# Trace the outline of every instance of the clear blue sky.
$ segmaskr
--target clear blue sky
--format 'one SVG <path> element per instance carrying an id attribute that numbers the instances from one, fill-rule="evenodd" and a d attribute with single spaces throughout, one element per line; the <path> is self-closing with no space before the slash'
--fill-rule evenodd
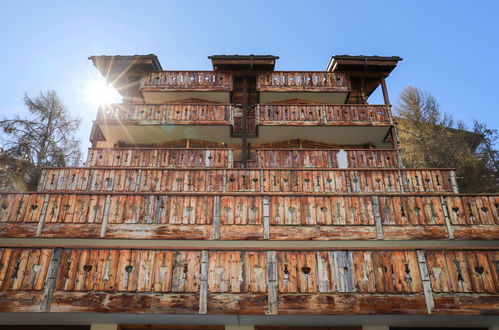
<path id="1" fill-rule="evenodd" d="M 499 1 L 344 1 L 151 1 L 49 1 L 0 0 L 0 37 L 2 48 L 0 55 L 0 118 L 23 112 L 22 96 L 26 92 L 34 97 L 40 90 L 55 89 L 73 113 L 84 120 L 80 135 L 86 149 L 91 125 L 97 110 L 85 97 L 85 86 L 99 75 L 87 58 L 91 55 L 157 54 L 164 69 L 210 69 L 209 54 L 271 54 L 280 56 L 276 70 L 323 70 L 332 54 L 400 56 L 404 58 L 387 82 L 392 103 L 396 101 L 398 93 L 409 84 L 430 92 L 438 99 L 442 109 L 469 124 L 476 118 L 494 128 L 499 128 Z M 380 103 L 381 98 L 378 92 L 370 99 L 370 103 Z"/>

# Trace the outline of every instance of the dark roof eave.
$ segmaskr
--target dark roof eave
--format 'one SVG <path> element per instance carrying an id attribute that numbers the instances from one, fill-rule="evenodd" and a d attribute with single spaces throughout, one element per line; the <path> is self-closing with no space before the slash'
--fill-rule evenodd
<path id="1" fill-rule="evenodd" d="M 268 59 L 275 60 L 279 59 L 279 56 L 269 55 L 256 55 L 252 54 L 248 55 L 240 55 L 236 54 L 234 55 L 216 55 L 208 56 L 208 59 L 212 59 L 210 60 L 217 59 L 251 59 L 249 58 L 256 59 Z"/>

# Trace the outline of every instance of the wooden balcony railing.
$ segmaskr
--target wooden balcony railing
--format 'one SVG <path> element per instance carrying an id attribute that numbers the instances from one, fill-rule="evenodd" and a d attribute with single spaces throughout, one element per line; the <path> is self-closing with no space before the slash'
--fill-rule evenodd
<path id="1" fill-rule="evenodd" d="M 0 275 L 0 312 L 81 312 L 191 314 L 291 314 L 295 315 L 310 314 L 438 314 L 499 315 L 497 305 L 499 272 L 496 266 L 499 256 L 499 250 L 460 249 L 452 250 L 448 249 L 318 250 L 313 251 L 255 250 L 190 250 L 78 248 L 2 248 L 0 253 L 3 270 Z"/>
<path id="2" fill-rule="evenodd" d="M 345 74 L 328 72 L 301 72 L 282 71 L 276 72 L 263 73 L 258 76 L 257 85 L 257 89 L 261 92 L 288 92 L 292 91 L 297 92 L 305 92 L 309 91 L 314 92 L 348 92 L 350 89 L 350 83 L 348 78 Z"/>
<path id="3" fill-rule="evenodd" d="M 257 106 L 257 124 L 262 125 L 364 125 L 386 125 L 390 124 L 389 107 L 384 105 L 305 105 L 275 104 L 269 105 L 261 104 Z"/>
<path id="4" fill-rule="evenodd" d="M 377 194 L 347 195 L 286 195 L 221 193 L 217 194 L 194 194 L 94 193 L 73 193 L 0 193 L 0 237 L 115 238 L 138 239 L 180 239 L 265 240 L 361 240 L 384 239 L 391 240 L 438 239 L 499 240 L 499 195 L 389 195 Z"/>
<path id="5" fill-rule="evenodd" d="M 256 166 L 260 168 L 338 168 L 338 152 L 341 150 L 321 149 L 255 149 L 256 161 Z M 350 168 L 395 168 L 400 167 L 396 151 L 383 149 L 345 149 L 347 164 L 340 164 Z"/>
<path id="6" fill-rule="evenodd" d="M 100 167 L 104 166 L 119 167 L 177 167 L 214 167 L 229 168 L 233 166 L 232 161 L 233 153 L 231 149 L 191 149 L 169 148 L 153 148 L 155 149 L 139 148 L 128 149 L 120 148 L 113 149 L 101 148 L 89 148 L 86 165 L 88 167 Z"/>
<path id="7" fill-rule="evenodd" d="M 324 192 L 351 193 L 390 192 L 455 192 L 452 171 L 445 169 L 418 170 L 412 169 L 367 169 L 363 170 L 316 169 L 311 170 L 295 169 L 199 169 L 195 168 L 173 169 L 104 168 L 45 168 L 40 184 L 40 190 L 59 191 L 90 191 L 153 192 L 292 192 L 320 193 Z"/>
<path id="8" fill-rule="evenodd" d="M 113 121 L 124 122 L 131 122 L 134 124 L 155 124 L 202 125 L 206 124 L 211 125 L 227 125 L 232 124 L 232 110 L 230 104 L 109 104 L 101 108 L 96 119 L 104 123 Z"/>
<path id="9" fill-rule="evenodd" d="M 144 91 L 214 91 L 231 91 L 233 87 L 232 75 L 223 72 L 203 71 L 163 71 L 150 73 L 142 78 L 141 83 L 141 89 Z"/>

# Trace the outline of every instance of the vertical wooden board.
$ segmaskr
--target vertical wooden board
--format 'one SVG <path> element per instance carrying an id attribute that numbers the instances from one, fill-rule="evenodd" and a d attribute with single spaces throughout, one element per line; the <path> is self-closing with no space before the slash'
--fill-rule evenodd
<path id="1" fill-rule="evenodd" d="M 73 220 L 72 218 L 73 223 L 86 223 L 88 218 L 89 206 L 89 196 L 87 195 L 77 195 L 75 196 L 74 205 L 74 211 Z"/>
<path id="2" fill-rule="evenodd" d="M 29 254 L 21 285 L 20 288 L 21 290 L 26 291 L 33 290 L 34 284 L 41 269 L 41 265 L 39 265 L 39 261 L 41 250 L 39 249 L 30 249 Z"/>
<path id="3" fill-rule="evenodd" d="M 234 224 L 234 211 L 235 197 L 233 196 L 222 196 L 221 199 L 221 224 L 228 225 Z"/>
<path id="4" fill-rule="evenodd" d="M 63 249 L 60 258 L 60 265 L 57 271 L 55 287 L 56 290 L 65 290 L 65 288 L 68 276 L 69 269 L 71 265 L 71 263 L 69 260 L 71 256 L 72 250 L 67 249 Z"/>
<path id="5" fill-rule="evenodd" d="M 127 249 L 128 250 L 118 250 L 116 257 L 118 261 L 116 264 L 116 268 L 114 271 L 116 274 L 116 291 L 127 291 L 128 283 L 129 271 L 133 271 L 133 267 L 130 263 L 131 251 Z"/>
<path id="6" fill-rule="evenodd" d="M 382 264 L 381 265 L 383 273 L 382 283 L 384 287 L 384 291 L 382 292 L 389 293 L 396 293 L 396 290 L 394 280 L 393 261 L 392 263 L 391 251 L 381 251 L 377 253 L 381 254 L 381 260 Z M 380 270 L 378 267 L 377 271 L 379 272 Z M 381 283 L 376 282 L 380 285 Z"/>
<path id="7" fill-rule="evenodd" d="M 244 291 L 254 293 L 263 293 L 267 291 L 267 283 L 266 272 L 267 260 L 265 252 L 249 251 L 244 252 L 244 268 L 245 284 Z"/>
<path id="8" fill-rule="evenodd" d="M 9 216 L 14 206 L 13 203 L 14 200 L 16 195 L 14 194 L 1 194 L 0 197 L 0 222 L 7 222 L 11 221 Z"/>
<path id="9" fill-rule="evenodd" d="M 17 277 L 17 273 L 19 269 L 20 257 L 22 250 L 20 249 L 5 249 L 3 255 L 2 265 L 4 265 L 2 275 L 0 279 L 0 284 L 2 285 L 0 288 L 6 291 L 11 289 L 13 280 Z"/>
<path id="10" fill-rule="evenodd" d="M 486 269 L 486 268 L 479 263 L 475 251 L 465 251 L 468 269 L 470 276 L 471 284 L 474 293 L 484 293 L 485 291 L 484 286 L 483 275 Z M 486 262 L 486 266 L 488 266 L 487 264 Z"/>
<path id="11" fill-rule="evenodd" d="M 405 271 L 405 255 L 404 251 L 391 251 L 391 257 L 393 268 L 393 278 L 395 289 L 397 293 L 409 293 L 408 286 L 406 276 L 407 275 Z"/>
<path id="12" fill-rule="evenodd" d="M 321 251 L 316 252 L 317 266 L 317 282 L 318 292 L 323 293 L 329 292 L 333 291 L 332 286 L 332 277 L 331 271 L 332 269 L 328 253 L 329 252 Z"/>
<path id="13" fill-rule="evenodd" d="M 47 248 L 42 248 L 40 252 L 39 264 L 41 267 L 37 277 L 34 282 L 34 286 L 33 289 L 38 291 L 41 290 L 45 289 L 47 276 L 52 258 L 53 252 L 55 250 Z"/>
<path id="14" fill-rule="evenodd" d="M 28 260 L 29 262 L 30 249 L 22 249 L 20 254 L 16 262 L 16 263 L 13 275 L 11 279 L 11 284 L 9 288 L 10 289 L 15 291 L 21 289 L 23 280 L 25 275 L 25 271 L 27 266 Z"/>
<path id="15" fill-rule="evenodd" d="M 126 203 L 126 196 L 122 195 L 111 195 L 110 198 L 109 214 L 108 223 L 113 224 L 118 224 L 123 223 L 125 210 L 128 209 L 128 205 Z"/>
<path id="16" fill-rule="evenodd" d="M 97 254 L 94 258 L 93 268 L 95 268 L 95 271 L 93 279 L 94 283 L 93 284 L 93 290 L 100 291 L 105 291 L 105 283 L 109 278 L 109 264 L 108 260 L 110 251 L 106 249 L 107 250 L 95 250 Z"/>
<path id="17" fill-rule="evenodd" d="M 313 252 L 298 252 L 297 255 L 297 267 L 296 271 L 297 285 L 298 292 L 303 293 L 317 293 L 317 273 L 316 254 Z"/>
<path id="18" fill-rule="evenodd" d="M 493 251 L 475 251 L 477 261 L 484 269 L 484 270 L 481 276 L 484 284 L 484 288 L 487 293 L 499 293 L 499 251 L 495 250 Z"/>
<path id="19" fill-rule="evenodd" d="M 409 270 L 409 274 L 411 278 L 410 282 L 408 282 L 408 288 L 411 293 L 417 293 L 423 291 L 422 282 L 422 277 L 420 273 L 419 265 L 416 251 L 405 251 L 405 259 L 407 263 L 407 269 Z"/>
<path id="20" fill-rule="evenodd" d="M 85 275 L 84 291 L 90 291 L 95 290 L 98 279 L 97 276 L 99 256 L 104 251 L 102 250 L 93 249 L 89 251 L 89 256 L 88 261 L 85 265 L 83 271 Z"/>
<path id="21" fill-rule="evenodd" d="M 460 288 L 462 292 L 467 292 L 469 293 L 473 291 L 471 280 L 471 275 L 469 269 L 469 261 L 467 257 L 465 252 L 457 250 L 454 253 L 454 263 L 456 263 L 456 268 L 458 262 L 459 264 L 460 275 L 459 279 Z"/>
<path id="22" fill-rule="evenodd" d="M 430 276 L 430 280 L 433 292 L 438 293 L 442 292 L 445 293 L 451 291 L 449 290 L 450 286 L 447 271 L 444 260 L 442 254 L 436 251 L 426 251 L 425 254 L 428 268 Z"/>
<path id="23" fill-rule="evenodd" d="M 454 262 L 455 259 L 453 251 L 437 251 L 436 253 L 437 257 L 440 256 L 442 266 L 445 267 L 447 277 L 449 285 L 449 292 L 461 292 L 459 282 L 457 268 Z"/>
<path id="24" fill-rule="evenodd" d="M 134 249 L 130 251 L 130 260 L 127 266 L 131 266 L 132 267 L 130 272 L 128 272 L 128 277 L 127 282 L 126 291 L 135 292 L 137 291 L 138 287 L 140 267 L 141 253 L 145 252 L 143 251 Z M 126 267 L 125 270 L 126 272 Z"/>
<path id="25" fill-rule="evenodd" d="M 353 275 L 354 280 L 354 284 L 358 291 L 361 292 L 367 293 L 367 292 L 371 293 L 375 292 L 375 287 L 372 260 L 370 251 L 355 251 L 351 254 L 355 265 Z"/>
<path id="26" fill-rule="evenodd" d="M 49 197 L 47 209 L 46 211 L 45 222 L 50 223 L 56 223 L 60 209 L 60 205 L 62 197 L 62 195 L 57 195 L 53 194 Z"/>
<path id="27" fill-rule="evenodd" d="M 277 252 L 277 269 L 278 291 L 280 293 L 297 293 L 298 291 L 297 283 L 298 279 L 297 268 L 297 257 L 295 252 Z"/>
<path id="28" fill-rule="evenodd" d="M 152 287 L 152 291 L 159 292 L 169 292 L 171 288 L 172 279 L 173 271 L 173 251 L 158 251 L 155 257 L 155 261 L 153 265 L 154 278 Z"/>
<path id="29" fill-rule="evenodd" d="M 71 250 L 70 249 L 70 254 L 68 257 L 67 264 L 68 262 L 67 272 L 64 276 L 64 290 L 67 291 L 73 291 L 75 287 L 77 275 L 78 275 L 78 268 L 81 250 L 75 249 Z"/>
<path id="30" fill-rule="evenodd" d="M 494 206 L 490 204 L 489 198 L 485 196 L 477 196 L 472 198 L 477 201 L 480 218 L 480 223 L 483 225 L 493 225 L 495 221 L 494 220 L 493 214 Z"/>
<path id="31" fill-rule="evenodd" d="M 499 196 L 489 196 L 488 198 L 490 206 L 490 216 L 494 219 L 493 223 L 498 224 L 499 224 Z"/>
<path id="32" fill-rule="evenodd" d="M 76 271 L 74 279 L 74 285 L 73 290 L 76 291 L 82 291 L 84 290 L 85 280 L 86 274 L 83 269 L 88 262 L 89 254 L 89 250 L 83 249 L 85 250 L 81 250 L 79 256 L 77 260 L 75 260 L 76 267 Z"/>
<path id="33" fill-rule="evenodd" d="M 26 212 L 22 220 L 23 222 L 32 223 L 37 222 L 41 219 L 40 218 L 42 212 L 45 195 L 39 194 L 34 194 L 30 195 L 26 195 L 27 199 Z"/>

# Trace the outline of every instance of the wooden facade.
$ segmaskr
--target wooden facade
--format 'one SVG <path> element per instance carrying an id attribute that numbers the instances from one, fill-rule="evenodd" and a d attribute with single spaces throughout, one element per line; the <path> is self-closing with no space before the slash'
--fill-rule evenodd
<path id="1" fill-rule="evenodd" d="M 321 72 L 273 72 L 274 56 L 213 56 L 214 71 L 165 71 L 148 56 L 133 59 L 145 65 L 125 73 L 135 82 L 120 89 L 125 103 L 102 106 L 95 121 L 86 162 L 80 167 L 44 168 L 37 191 L 0 193 L 0 313 L 17 312 L 162 314 L 197 315 L 351 315 L 499 315 L 499 251 L 495 243 L 499 238 L 499 194 L 459 194 L 453 169 L 404 168 L 399 151 L 384 80 L 399 59 L 340 59 L 330 70 Z M 386 105 L 368 105 L 367 96 L 381 83 Z M 121 72 L 110 60 L 100 71 Z M 117 63 L 130 59 L 116 58 Z"/>
<path id="2" fill-rule="evenodd" d="M 82 249 L 62 248 L 2 248 L 0 252 L 0 311 L 63 312 L 106 312 L 188 314 L 256 314 L 267 315 L 304 314 L 488 314 L 496 312 L 498 307 L 499 273 L 497 266 L 499 250 L 396 250 L 392 249 L 374 250 L 323 250 L 309 251 L 275 250 L 270 251 L 252 250 L 229 251 L 217 250 Z M 424 290 L 429 283 L 431 290 Z"/>

